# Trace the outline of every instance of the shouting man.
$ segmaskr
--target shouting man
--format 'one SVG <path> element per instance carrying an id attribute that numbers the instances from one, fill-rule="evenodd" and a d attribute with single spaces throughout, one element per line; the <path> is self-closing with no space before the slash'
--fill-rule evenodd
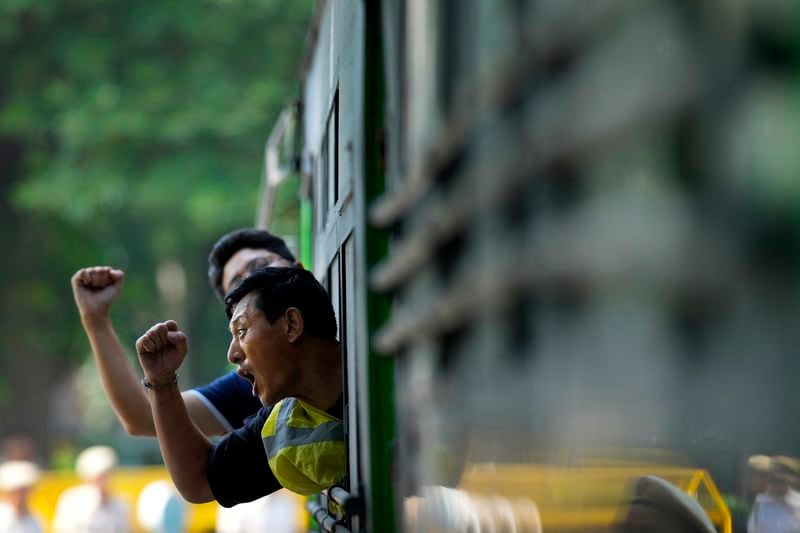
<path id="1" fill-rule="evenodd" d="M 253 500 L 284 487 L 301 494 L 312 494 L 340 482 L 344 478 L 345 454 L 342 420 L 342 363 L 335 316 L 327 293 L 309 272 L 300 268 L 267 268 L 258 270 L 244 280 L 226 299 L 232 337 L 227 359 L 238 366 L 238 374 L 252 384 L 252 392 L 265 405 L 241 427 L 213 446 L 192 423 L 177 385 L 179 368 L 188 352 L 188 341 L 173 320 L 154 325 L 135 343 L 145 377 L 143 383 L 149 395 L 158 439 L 164 461 L 176 486 L 186 500 L 197 503 L 215 499 L 225 507 Z"/>

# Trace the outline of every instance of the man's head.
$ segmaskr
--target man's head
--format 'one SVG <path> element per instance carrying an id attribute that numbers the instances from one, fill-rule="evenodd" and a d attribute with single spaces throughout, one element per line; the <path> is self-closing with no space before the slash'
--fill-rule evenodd
<path id="1" fill-rule="evenodd" d="M 214 245 L 208 257 L 209 266 L 208 273 L 209 283 L 220 299 L 224 300 L 224 295 L 240 283 L 243 278 L 258 268 L 268 266 L 292 266 L 297 264 L 295 258 L 286 245 L 284 240 L 264 230 L 252 228 L 246 228 L 233 231 L 221 237 Z"/>
<path id="2" fill-rule="evenodd" d="M 4 495 L 7 502 L 18 511 L 26 509 L 28 496 L 31 490 L 38 481 L 40 477 L 40 472 L 38 468 L 34 463 L 27 461 L 10 461 L 0 464 L 0 494 Z"/>
<path id="3" fill-rule="evenodd" d="M 103 491 L 108 488 L 109 475 L 117 463 L 117 454 L 113 449 L 107 446 L 100 445 L 87 448 L 80 453 L 76 459 L 75 471 L 86 483 L 94 484 Z"/>
<path id="4" fill-rule="evenodd" d="M 748 458 L 747 467 L 748 493 L 752 496 L 764 492 L 768 489 L 770 475 L 772 464 L 772 459 L 766 455 L 754 455 Z"/>
<path id="5" fill-rule="evenodd" d="M 285 397 L 296 396 L 308 380 L 305 373 L 310 366 L 318 365 L 321 354 L 320 346 L 325 344 L 336 345 L 337 324 L 331 303 L 326 291 L 307 270 L 290 267 L 266 268 L 257 269 L 227 296 L 225 302 L 230 322 L 232 339 L 228 354 L 229 361 L 239 366 L 238 374 L 253 383 L 253 393 L 266 405 L 271 405 Z"/>

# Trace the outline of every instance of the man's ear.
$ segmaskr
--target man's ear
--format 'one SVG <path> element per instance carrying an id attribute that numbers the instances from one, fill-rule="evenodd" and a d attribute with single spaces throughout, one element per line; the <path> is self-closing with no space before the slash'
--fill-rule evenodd
<path id="1" fill-rule="evenodd" d="M 287 339 L 291 344 L 301 337 L 304 329 L 304 322 L 302 314 L 296 307 L 289 307 L 285 312 L 285 331 Z"/>

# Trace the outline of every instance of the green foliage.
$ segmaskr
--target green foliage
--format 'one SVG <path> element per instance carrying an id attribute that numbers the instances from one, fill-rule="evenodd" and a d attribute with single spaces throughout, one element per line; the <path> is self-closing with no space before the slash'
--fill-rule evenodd
<path id="1" fill-rule="evenodd" d="M 177 312 L 192 345 L 187 379 L 200 383 L 224 369 L 227 340 L 224 312 L 207 287 L 205 258 L 211 245 L 224 232 L 253 223 L 263 160 L 263 144 L 285 102 L 298 94 L 300 66 L 313 0 L 180 0 L 125 2 L 105 0 L 6 0 L 0 3 L 0 240 L 7 257 L 0 265 L 0 335 L 16 341 L 0 348 L 0 372 L 4 377 L 0 400 L 0 417 L 5 419 L 18 387 L 45 387 L 60 380 L 86 356 L 88 349 L 71 297 L 68 278 L 80 267 L 107 263 L 126 270 L 125 287 L 112 312 L 123 344 L 130 347 L 138 335 L 167 312 Z M 177 261 L 187 273 L 187 298 L 177 309 L 165 305 L 155 283 L 155 270 L 166 261 Z M 18 354 L 35 353 L 54 362 L 32 375 Z M 295 216 L 294 199 L 282 194 L 277 207 L 284 217 Z M 297 220 L 275 220 L 280 233 L 296 233 Z"/>
<path id="2" fill-rule="evenodd" d="M 0 32 L 4 79 L 0 134 L 26 140 L 25 180 L 18 185 L 13 199 L 18 207 L 51 213 L 76 224 L 132 208 L 147 216 L 164 209 L 177 210 L 189 221 L 204 223 L 210 233 L 224 229 L 233 221 L 225 213 L 252 209 L 261 161 L 260 148 L 286 97 L 296 92 L 298 65 L 309 13 L 309 1 L 101 2 L 89 0 L 81 2 L 10 2 L 0 7 L 2 19 L 16 18 L 15 29 Z M 185 198 L 196 190 L 199 198 Z M 176 196 L 189 201 L 175 203 Z"/>

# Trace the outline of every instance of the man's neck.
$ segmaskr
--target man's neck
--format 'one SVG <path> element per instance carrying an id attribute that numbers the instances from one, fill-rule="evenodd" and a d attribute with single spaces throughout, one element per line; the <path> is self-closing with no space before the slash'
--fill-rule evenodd
<path id="1" fill-rule="evenodd" d="M 307 363 L 302 370 L 302 385 L 296 394 L 297 398 L 307 402 L 313 406 L 326 411 L 332 408 L 337 402 L 342 394 L 343 379 L 342 370 L 341 349 L 340 344 L 320 339 L 307 339 L 303 350 L 310 356 L 304 359 Z"/>
<path id="2" fill-rule="evenodd" d="M 781 499 L 787 495 L 788 491 L 788 487 L 770 487 L 767 492 L 767 493 L 776 498 Z"/>

